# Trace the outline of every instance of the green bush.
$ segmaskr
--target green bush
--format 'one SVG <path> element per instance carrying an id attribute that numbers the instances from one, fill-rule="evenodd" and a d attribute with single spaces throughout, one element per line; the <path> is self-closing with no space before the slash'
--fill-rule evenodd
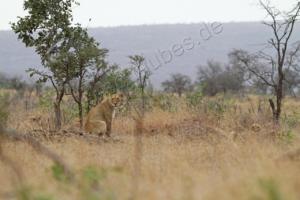
<path id="1" fill-rule="evenodd" d="M 294 113 L 290 115 L 285 115 L 287 116 L 283 117 L 282 122 L 288 126 L 290 128 L 295 128 L 299 123 L 300 116 L 299 114 L 294 112 Z"/>
<path id="2" fill-rule="evenodd" d="M 262 199 L 271 200 L 282 200 L 284 199 L 279 189 L 279 187 L 277 183 L 274 180 L 270 179 L 262 179 L 260 180 L 259 181 L 259 185 L 261 189 L 264 193 L 265 194 L 265 198 Z M 260 199 L 259 197 L 258 199 Z"/>
<path id="3" fill-rule="evenodd" d="M 152 97 L 152 107 L 156 107 L 159 108 L 164 111 L 172 112 L 176 112 L 178 110 L 178 106 L 176 97 L 165 94 L 158 94 Z"/>
<path id="4" fill-rule="evenodd" d="M 282 130 L 279 135 L 279 139 L 285 144 L 292 144 L 295 138 L 295 134 L 294 133 L 291 129 L 286 129 L 288 130 Z"/>
<path id="5" fill-rule="evenodd" d="M 7 122 L 9 114 L 9 109 L 8 111 L 9 105 L 9 95 L 7 94 L 4 94 L 0 95 L 0 123 L 3 127 L 7 125 Z"/>
<path id="6" fill-rule="evenodd" d="M 54 178 L 55 179 L 58 181 L 62 182 L 66 182 L 68 181 L 68 177 L 67 174 L 66 174 L 64 169 L 63 166 L 62 166 L 58 164 L 55 164 L 51 167 L 52 175 Z"/>
<path id="7" fill-rule="evenodd" d="M 108 175 L 110 169 L 100 168 L 96 168 L 91 166 L 86 168 L 83 171 L 81 180 L 79 184 L 80 185 L 81 195 L 82 199 L 87 200 L 111 200 L 116 199 L 114 193 L 107 188 L 104 187 L 102 183 L 105 181 Z"/>
<path id="8" fill-rule="evenodd" d="M 55 96 L 55 94 L 54 90 L 51 90 L 49 89 L 44 91 L 42 96 L 40 96 L 39 101 L 39 108 L 40 108 L 47 111 L 52 110 L 53 106 L 53 96 Z"/>
<path id="9" fill-rule="evenodd" d="M 64 123 L 68 123 L 78 116 L 78 110 L 77 106 L 73 100 L 68 100 L 70 101 L 63 101 L 61 104 L 61 109 Z M 53 101 L 54 101 L 53 96 L 54 98 L 55 94 L 54 90 L 48 89 L 40 96 L 38 105 L 41 110 L 52 113 L 54 114 Z M 85 103 L 87 102 L 82 102 Z"/>
<path id="10" fill-rule="evenodd" d="M 206 106 L 210 112 L 217 113 L 215 114 L 223 115 L 226 109 L 226 105 L 222 99 L 218 99 L 216 100 L 210 100 L 206 102 Z"/>
<path id="11" fill-rule="evenodd" d="M 188 106 L 193 108 L 198 107 L 199 107 L 202 102 L 203 98 L 203 93 L 200 91 L 196 91 L 198 92 L 195 92 L 187 94 L 186 98 Z"/>
<path id="12" fill-rule="evenodd" d="M 77 104 L 73 103 L 75 102 L 73 101 L 69 102 L 63 102 L 61 106 L 62 111 L 63 115 L 63 122 L 65 123 L 69 123 L 77 117 L 78 117 L 78 109 Z"/>
<path id="13" fill-rule="evenodd" d="M 21 200 L 53 200 L 53 197 L 49 195 L 40 192 L 40 191 L 38 192 L 34 190 L 33 189 L 33 188 L 26 186 L 25 187 L 24 185 L 18 188 L 17 187 L 16 194 L 16 199 Z"/>

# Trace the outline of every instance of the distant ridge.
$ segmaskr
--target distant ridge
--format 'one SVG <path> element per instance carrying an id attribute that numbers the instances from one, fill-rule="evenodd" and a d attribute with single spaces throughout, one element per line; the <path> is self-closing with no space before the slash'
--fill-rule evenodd
<path id="1" fill-rule="evenodd" d="M 213 33 L 212 24 L 206 24 L 202 23 L 194 24 L 173 24 L 151 25 L 108 27 L 90 28 L 89 32 L 100 42 L 102 47 L 109 49 L 109 56 L 108 60 L 112 63 L 116 63 L 123 67 L 128 66 L 128 56 L 135 54 L 142 54 L 146 57 L 148 65 L 152 68 L 156 68 L 152 77 L 152 81 L 155 87 L 159 87 L 161 81 L 165 80 L 169 74 L 178 72 L 186 74 L 194 78 L 197 70 L 197 66 L 204 63 L 208 60 L 216 60 L 222 62 L 226 62 L 228 52 L 235 48 L 242 48 L 251 51 L 256 51 L 263 48 L 263 45 L 272 32 L 259 22 L 233 22 L 222 24 L 222 32 L 219 27 L 214 30 L 219 30 L 219 33 Z M 39 57 L 34 53 L 33 49 L 25 48 L 23 44 L 19 41 L 14 33 L 10 31 L 0 31 L 0 71 L 10 75 L 20 75 L 28 79 L 25 70 L 30 67 L 40 67 Z M 293 40 L 300 40 L 300 29 L 299 24 L 296 27 Z M 193 41 L 194 44 L 193 49 L 191 44 Z M 170 56 L 170 51 L 172 51 L 172 56 Z M 207 30 L 211 31 L 210 35 Z M 214 24 L 216 28 L 218 24 Z"/>

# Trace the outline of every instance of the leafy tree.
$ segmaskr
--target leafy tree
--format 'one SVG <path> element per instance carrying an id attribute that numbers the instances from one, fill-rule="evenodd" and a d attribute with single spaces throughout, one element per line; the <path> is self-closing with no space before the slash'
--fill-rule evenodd
<path id="1" fill-rule="evenodd" d="M 218 93 L 223 92 L 225 93 L 229 91 L 233 92 L 237 92 L 243 89 L 244 85 L 244 74 L 235 66 L 227 65 L 229 66 L 224 66 L 220 63 L 212 61 L 208 61 L 206 66 L 201 66 L 199 67 L 198 76 L 198 82 L 201 86 L 203 93 L 206 95 L 214 96 Z"/>
<path id="2" fill-rule="evenodd" d="M 131 80 L 131 76 L 132 74 L 131 70 L 127 69 L 121 69 L 116 65 L 112 65 L 109 69 L 102 77 L 97 83 L 95 83 L 94 79 L 89 83 L 89 87 L 87 89 L 87 98 L 88 102 L 87 104 L 88 108 L 87 109 L 89 110 L 91 106 L 95 105 L 100 101 L 102 100 L 105 95 L 114 93 L 118 92 L 122 92 L 128 96 L 129 96 L 130 92 L 136 89 L 135 84 L 133 80 Z"/>
<path id="3" fill-rule="evenodd" d="M 54 107 L 56 119 L 55 124 L 58 129 L 61 127 L 61 110 L 60 105 L 65 92 L 65 87 L 69 79 L 68 73 L 70 68 L 72 67 L 72 63 L 68 63 L 69 59 L 66 59 L 66 54 L 68 54 L 68 47 L 66 46 L 70 33 L 70 29 L 72 21 L 72 5 L 77 2 L 74 0 L 24 0 L 24 10 L 27 11 L 28 15 L 24 17 L 20 17 L 17 22 L 12 24 L 13 31 L 17 34 L 19 39 L 28 47 L 34 47 L 37 54 L 40 56 L 42 65 L 45 67 L 46 71 L 37 70 L 32 68 L 28 70 L 31 76 L 37 75 L 39 78 L 38 82 L 45 82 L 49 80 L 56 92 L 56 99 L 54 103 Z"/>
<path id="4" fill-rule="evenodd" d="M 70 80 L 68 81 L 68 85 L 70 89 L 72 97 L 78 106 L 78 111 L 80 123 L 81 128 L 83 124 L 83 102 L 84 92 L 88 86 L 88 82 L 90 78 L 94 72 L 102 71 L 106 71 L 109 66 L 105 62 L 105 58 L 108 51 L 105 49 L 100 49 L 98 44 L 93 37 L 88 36 L 87 30 L 85 30 L 78 25 L 71 30 L 71 36 L 68 42 L 69 46 L 71 50 L 67 55 L 70 63 L 73 63 L 73 67 L 69 71 Z"/>
<path id="5" fill-rule="evenodd" d="M 0 87 L 4 88 L 15 89 L 16 91 L 20 91 L 25 89 L 29 85 L 24 81 L 23 81 L 21 77 L 16 77 L 18 76 L 12 77 L 8 77 L 6 74 L 0 73 Z"/>
<path id="6" fill-rule="evenodd" d="M 181 97 L 184 92 L 191 91 L 193 87 L 191 79 L 187 75 L 183 75 L 178 73 L 179 74 L 172 74 L 170 80 L 169 80 L 162 82 L 162 86 L 164 90 L 164 91 L 169 92 L 176 93 Z"/>
<path id="7" fill-rule="evenodd" d="M 108 66 L 108 64 L 107 62 L 103 62 L 102 65 L 105 65 L 102 67 L 96 67 L 95 70 L 91 71 L 90 78 L 90 80 L 86 89 L 87 107 L 87 113 L 91 108 L 91 107 L 96 105 L 100 100 L 102 100 L 103 95 L 102 94 L 100 84 L 107 74 L 108 73 L 115 68 L 115 66 L 105 67 L 104 66 Z"/>

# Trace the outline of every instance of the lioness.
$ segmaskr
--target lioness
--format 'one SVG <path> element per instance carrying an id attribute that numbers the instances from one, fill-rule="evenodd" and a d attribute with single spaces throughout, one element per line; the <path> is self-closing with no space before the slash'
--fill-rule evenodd
<path id="1" fill-rule="evenodd" d="M 114 117 L 115 113 L 115 108 L 122 105 L 124 103 L 125 99 L 125 95 L 121 93 L 118 93 L 113 95 L 106 98 L 96 106 L 90 110 L 87 116 L 86 120 L 85 127 L 84 126 L 86 132 L 101 135 L 105 134 L 106 136 L 110 137 L 111 131 L 112 121 Z"/>

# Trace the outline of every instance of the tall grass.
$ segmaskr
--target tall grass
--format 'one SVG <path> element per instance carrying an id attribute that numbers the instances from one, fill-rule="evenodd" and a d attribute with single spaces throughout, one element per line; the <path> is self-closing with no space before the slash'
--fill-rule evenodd
<path id="1" fill-rule="evenodd" d="M 54 200 L 67 199 L 140 199 L 146 200 L 161 199 L 175 200 L 180 199 L 230 200 L 234 199 L 243 200 L 300 200 L 299 188 L 300 184 L 300 156 L 299 123 L 300 104 L 297 100 L 287 98 L 284 103 L 285 112 L 282 119 L 281 127 L 274 127 L 272 121 L 272 114 L 267 103 L 267 97 L 250 96 L 242 98 L 218 96 L 214 98 L 200 97 L 197 104 L 191 104 L 191 100 L 183 98 L 171 97 L 173 102 L 169 105 L 170 98 L 158 97 L 147 111 L 142 122 L 132 118 L 130 111 L 117 116 L 113 124 L 112 140 L 102 140 L 96 137 L 88 140 L 71 132 L 54 133 L 45 131 L 52 140 L 46 140 L 38 134 L 34 137 L 48 149 L 55 152 L 72 170 L 73 180 L 69 180 L 60 166 L 47 157 L 43 157 L 26 143 L 19 141 L 5 140 L 1 143 L 3 151 L 22 170 L 26 187 L 15 190 L 15 184 L 11 178 L 13 174 L 9 167 L 0 164 L 0 198 L 31 199 L 50 199 Z M 23 132 L 31 132 L 33 126 L 38 127 L 32 119 L 26 117 L 28 113 L 21 109 L 14 109 L 18 104 L 8 109 L 15 112 L 8 118 L 9 126 Z M 40 115 L 39 106 L 31 111 L 30 116 Z M 42 117 L 48 117 L 51 113 L 44 113 Z"/>

